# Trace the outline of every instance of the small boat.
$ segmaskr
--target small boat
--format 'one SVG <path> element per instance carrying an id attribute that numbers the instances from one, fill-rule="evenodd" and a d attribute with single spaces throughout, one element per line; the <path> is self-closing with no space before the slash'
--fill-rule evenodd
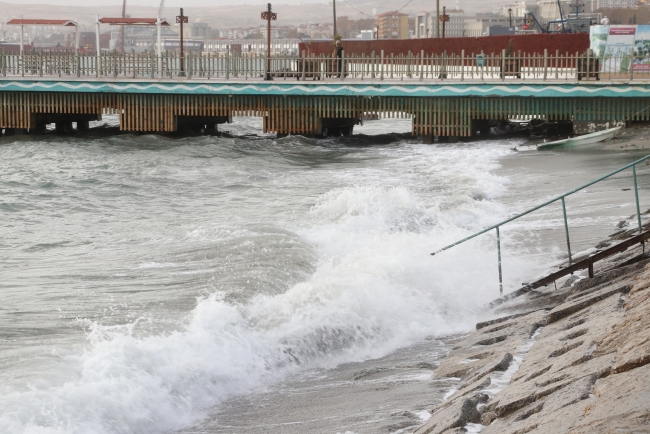
<path id="1" fill-rule="evenodd" d="M 537 150 L 544 150 L 560 148 L 565 148 L 578 146 L 596 143 L 608 140 L 616 136 L 616 133 L 623 127 L 621 126 L 613 128 L 588 134 L 551 142 L 544 143 L 537 146 Z"/>

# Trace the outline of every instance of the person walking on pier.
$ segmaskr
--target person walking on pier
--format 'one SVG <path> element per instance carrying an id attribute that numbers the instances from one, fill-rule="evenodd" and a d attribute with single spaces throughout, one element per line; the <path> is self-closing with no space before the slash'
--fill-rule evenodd
<path id="1" fill-rule="evenodd" d="M 342 64 L 343 48 L 340 40 L 336 40 L 336 52 L 337 62 L 338 76 L 340 79 L 342 72 Z"/>

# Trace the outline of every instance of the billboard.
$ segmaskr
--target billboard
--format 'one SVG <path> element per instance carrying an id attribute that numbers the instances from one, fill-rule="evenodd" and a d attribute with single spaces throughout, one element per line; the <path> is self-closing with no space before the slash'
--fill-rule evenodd
<path id="1" fill-rule="evenodd" d="M 603 26 L 590 26 L 590 47 L 596 57 L 601 58 L 601 72 L 626 73 L 631 71 L 650 71 L 650 25 L 615 25 Z"/>

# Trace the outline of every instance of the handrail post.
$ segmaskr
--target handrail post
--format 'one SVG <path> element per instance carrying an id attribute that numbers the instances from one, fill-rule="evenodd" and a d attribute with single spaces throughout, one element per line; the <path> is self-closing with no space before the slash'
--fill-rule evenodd
<path id="1" fill-rule="evenodd" d="M 642 227 L 641 216 L 639 200 L 638 187 L 636 172 L 636 165 L 632 165 L 634 181 L 635 195 L 636 202 L 637 216 L 639 233 L 641 234 L 642 232 Z"/>
<path id="2" fill-rule="evenodd" d="M 498 225 L 496 228 L 497 241 L 498 259 L 499 284 L 500 290 L 500 295 L 503 295 L 503 290 L 502 269 L 501 253 L 500 236 L 500 229 Z"/>
<path id="3" fill-rule="evenodd" d="M 465 55 L 465 49 L 461 50 L 461 54 L 460 73 L 461 77 L 460 78 L 461 81 L 464 81 L 464 73 Z"/>
<path id="4" fill-rule="evenodd" d="M 563 213 L 565 228 L 565 232 L 567 245 L 569 261 L 569 265 L 572 265 L 572 256 L 570 244 L 569 230 L 568 225 L 567 215 L 565 202 L 565 198 L 563 196 L 561 200 L 562 203 Z"/>
<path id="5" fill-rule="evenodd" d="M 230 71 L 230 58 L 229 51 L 226 51 L 225 56 L 225 68 L 226 70 L 225 75 L 225 79 L 228 80 L 229 79 Z"/>

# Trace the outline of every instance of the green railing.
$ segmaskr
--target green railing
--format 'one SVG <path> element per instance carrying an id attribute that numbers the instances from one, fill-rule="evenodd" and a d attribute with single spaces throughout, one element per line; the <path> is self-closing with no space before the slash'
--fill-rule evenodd
<path id="1" fill-rule="evenodd" d="M 568 253 L 569 265 L 573 262 L 566 209 L 565 198 L 588 187 L 606 179 L 627 169 L 632 168 L 636 205 L 638 229 L 640 235 L 642 232 L 642 227 L 637 178 L 636 171 L 636 165 L 650 159 L 649 155 L 616 170 L 579 187 L 536 206 L 501 222 L 447 246 L 432 253 L 432 256 L 451 248 L 492 230 L 496 230 L 500 294 L 503 294 L 503 279 L 501 253 L 500 227 L 504 225 L 558 201 L 561 201 L 563 213 L 566 241 Z"/>

